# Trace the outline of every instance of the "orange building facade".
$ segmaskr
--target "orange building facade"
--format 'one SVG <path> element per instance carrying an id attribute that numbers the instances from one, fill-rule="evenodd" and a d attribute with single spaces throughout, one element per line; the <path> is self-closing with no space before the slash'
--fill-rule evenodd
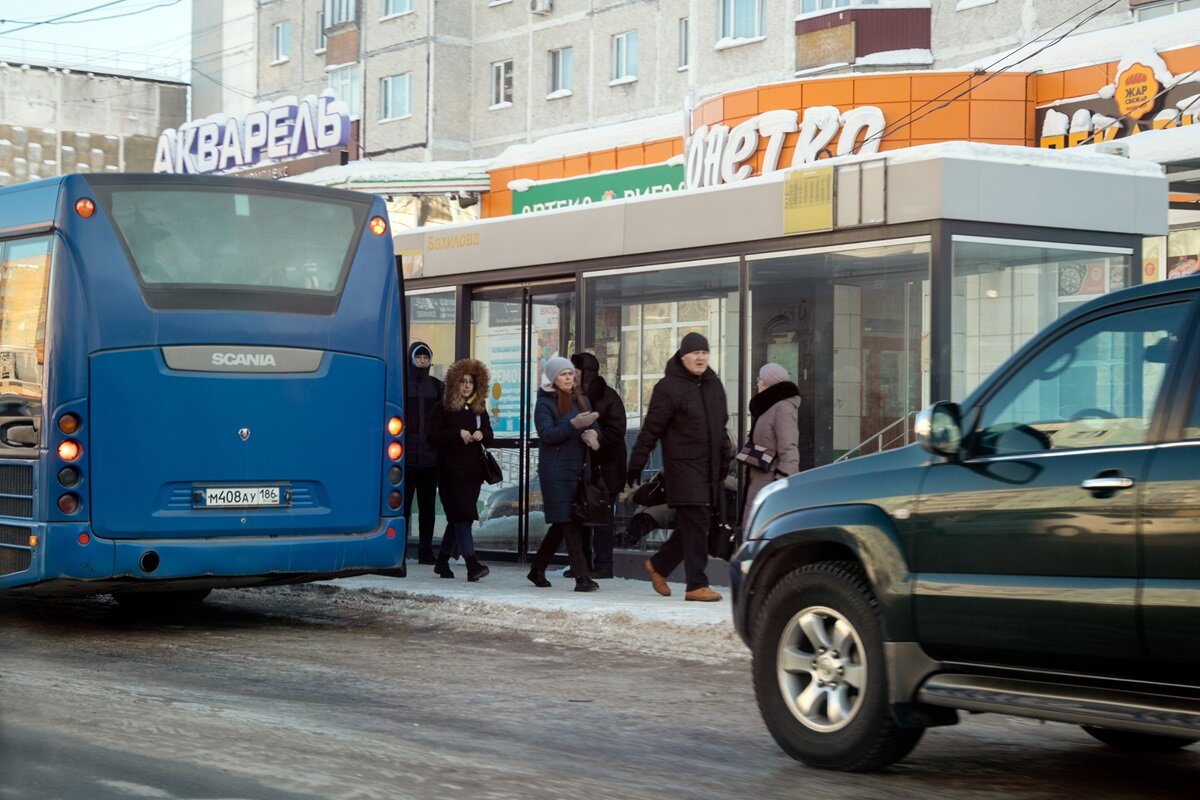
<path id="1" fill-rule="evenodd" d="M 490 171 L 490 190 L 482 199 L 482 217 L 497 217 L 514 213 L 512 182 L 546 182 L 683 160 L 688 188 L 747 179 L 771 171 L 837 155 L 875 152 L 952 141 L 1058 148 L 1127 137 L 1145 130 L 1189 125 L 1200 115 L 1200 103 L 1193 109 L 1187 104 L 1200 95 L 1200 45 L 1191 45 L 1054 72 L 1002 72 L 998 73 L 946 72 L 877 73 L 803 79 L 731 92 L 702 101 L 691 113 L 691 136 L 686 143 L 683 137 L 624 145 Z"/>

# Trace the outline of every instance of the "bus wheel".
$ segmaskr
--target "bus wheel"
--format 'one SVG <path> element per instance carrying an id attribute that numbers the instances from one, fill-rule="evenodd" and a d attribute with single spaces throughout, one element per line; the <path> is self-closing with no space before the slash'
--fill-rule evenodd
<path id="1" fill-rule="evenodd" d="M 204 589 L 164 591 L 126 592 L 113 593 L 113 597 L 122 606 L 130 609 L 145 610 L 164 608 L 177 608 L 200 603 L 210 595 L 211 589 Z"/>

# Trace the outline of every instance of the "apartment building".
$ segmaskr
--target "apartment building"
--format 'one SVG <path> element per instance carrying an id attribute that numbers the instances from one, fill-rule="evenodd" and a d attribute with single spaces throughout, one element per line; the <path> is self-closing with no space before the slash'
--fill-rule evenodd
<path id="1" fill-rule="evenodd" d="M 358 121 L 356 140 L 361 157 L 402 161 L 437 161 L 493 157 L 508 147 L 567 132 L 589 130 L 636 120 L 678 117 L 677 134 L 685 134 L 685 111 L 705 98 L 746 87 L 827 73 L 956 68 L 1043 38 L 1051 31 L 1065 34 L 1124 24 L 1136 17 L 1184 11 L 1197 0 L 887 0 L 353 0 L 196 0 L 193 117 L 246 111 L 257 101 L 332 90 Z"/>

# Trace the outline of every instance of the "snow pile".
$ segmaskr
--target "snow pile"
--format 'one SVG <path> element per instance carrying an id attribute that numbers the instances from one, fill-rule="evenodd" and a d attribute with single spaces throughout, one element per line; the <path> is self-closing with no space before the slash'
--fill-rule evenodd
<path id="1" fill-rule="evenodd" d="M 432 568 L 410 562 L 408 578 L 363 576 L 290 589 L 294 591 L 332 591 L 333 601 L 376 610 L 384 609 L 388 615 L 410 619 L 415 623 L 448 625 L 460 629 L 480 631 L 502 630 L 530 636 L 534 641 L 608 651 L 629 652 L 711 663 L 748 660 L 748 651 L 734 631 L 727 587 L 714 587 L 726 597 L 718 603 L 686 602 L 683 584 L 672 583 L 673 596 L 666 598 L 656 595 L 648 581 L 623 579 L 602 580 L 599 592 L 574 593 L 572 580 L 562 578 L 562 568 L 547 574 L 553 585 L 550 589 L 536 589 L 524 578 L 529 566 L 490 563 L 491 575 L 476 584 L 465 581 L 465 567 L 452 563 L 457 579 L 441 580 L 432 574 Z"/>

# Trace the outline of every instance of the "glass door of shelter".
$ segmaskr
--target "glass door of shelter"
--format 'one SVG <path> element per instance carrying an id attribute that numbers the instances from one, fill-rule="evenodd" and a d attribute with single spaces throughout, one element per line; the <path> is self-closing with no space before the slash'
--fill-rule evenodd
<path id="1" fill-rule="evenodd" d="M 555 356 L 569 357 L 576 349 L 574 281 L 479 288 L 472 293 L 470 332 L 470 356 L 484 362 L 489 369 L 488 406 L 496 441 L 494 450 L 505 478 L 493 486 L 484 485 L 481 495 L 480 521 L 475 532 L 477 549 L 514 552 L 523 556 L 537 549 L 548 527 L 543 516 L 540 487 L 537 477 L 537 436 L 532 417 L 538 389 L 544 382 L 543 370 L 546 360 Z"/>

